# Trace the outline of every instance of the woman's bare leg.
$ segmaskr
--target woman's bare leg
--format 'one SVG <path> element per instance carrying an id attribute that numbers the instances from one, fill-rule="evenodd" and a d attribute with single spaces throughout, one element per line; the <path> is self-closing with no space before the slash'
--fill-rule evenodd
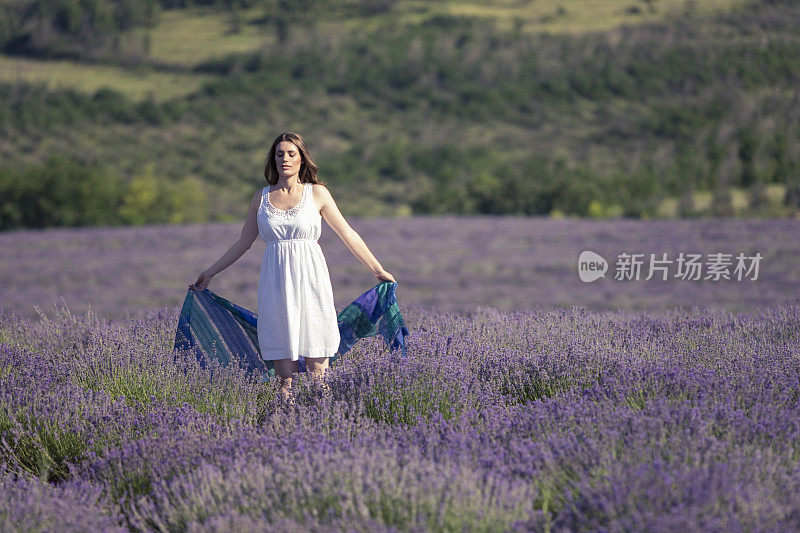
<path id="1" fill-rule="evenodd" d="M 329 366 L 329 358 L 325 357 L 318 358 L 306 358 L 306 367 L 312 380 L 320 384 L 326 394 L 330 394 L 330 388 L 324 380 L 324 376 L 326 371 Z"/>
<path id="2" fill-rule="evenodd" d="M 287 358 L 273 361 L 275 373 L 278 378 L 280 387 L 280 391 L 283 399 L 291 401 L 291 394 L 292 376 L 299 371 L 298 362 Z"/>

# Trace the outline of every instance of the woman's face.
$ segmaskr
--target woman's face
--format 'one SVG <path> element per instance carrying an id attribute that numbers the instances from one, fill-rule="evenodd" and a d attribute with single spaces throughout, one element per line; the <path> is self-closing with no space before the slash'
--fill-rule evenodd
<path id="1" fill-rule="evenodd" d="M 275 163 L 279 175 L 287 178 L 299 174 L 302 162 L 302 158 L 300 151 L 294 143 L 287 141 L 282 141 L 276 146 L 275 155 Z"/>

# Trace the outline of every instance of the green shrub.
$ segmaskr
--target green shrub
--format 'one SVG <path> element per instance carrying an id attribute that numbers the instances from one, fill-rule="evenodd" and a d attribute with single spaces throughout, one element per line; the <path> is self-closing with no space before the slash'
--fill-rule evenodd
<path id="1" fill-rule="evenodd" d="M 115 213 L 121 198 L 122 185 L 117 178 L 98 166 L 84 164 L 74 159 L 57 155 L 51 157 L 41 166 L 33 166 L 20 171 L 8 168 L 0 169 L 0 230 L 5 230 L 24 227 L 31 228 L 41 228 L 55 226 L 113 225 L 117 223 Z"/>
<path id="2" fill-rule="evenodd" d="M 117 177 L 101 167 L 87 164 L 61 155 L 51 156 L 42 166 L 33 166 L 20 170 L 0 166 L 0 231 L 21 228 L 70 227 L 75 226 L 162 223 L 191 223 L 204 222 L 209 219 L 209 208 L 207 195 L 201 182 L 196 177 L 186 177 L 174 183 L 156 178 L 153 164 L 149 165 L 126 185 Z"/>

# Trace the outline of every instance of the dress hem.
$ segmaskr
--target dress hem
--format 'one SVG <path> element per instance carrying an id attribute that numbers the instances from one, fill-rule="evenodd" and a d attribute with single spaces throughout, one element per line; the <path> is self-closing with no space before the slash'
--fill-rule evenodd
<path id="1" fill-rule="evenodd" d="M 273 358 L 261 356 L 262 361 L 273 361 L 278 360 L 289 359 L 293 361 L 297 361 L 301 358 L 305 359 L 312 358 L 331 358 L 335 356 L 335 353 L 330 355 L 308 356 L 301 356 L 293 357 L 289 356 L 285 357 L 279 357 Z"/>

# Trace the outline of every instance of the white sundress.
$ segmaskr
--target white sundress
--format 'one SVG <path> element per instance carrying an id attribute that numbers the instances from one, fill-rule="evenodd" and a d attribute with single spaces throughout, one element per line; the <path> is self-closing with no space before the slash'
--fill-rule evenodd
<path id="1" fill-rule="evenodd" d="M 289 210 L 276 209 L 270 202 L 268 193 L 271 187 L 264 187 L 257 217 L 260 238 L 266 242 L 259 275 L 257 332 L 261 355 L 264 360 L 290 359 L 295 361 L 307 358 L 331 357 L 338 351 L 340 338 L 331 282 L 327 264 L 318 240 L 321 234 L 321 216 L 313 200 L 312 188 L 314 184 L 304 182 L 301 202 Z"/>

